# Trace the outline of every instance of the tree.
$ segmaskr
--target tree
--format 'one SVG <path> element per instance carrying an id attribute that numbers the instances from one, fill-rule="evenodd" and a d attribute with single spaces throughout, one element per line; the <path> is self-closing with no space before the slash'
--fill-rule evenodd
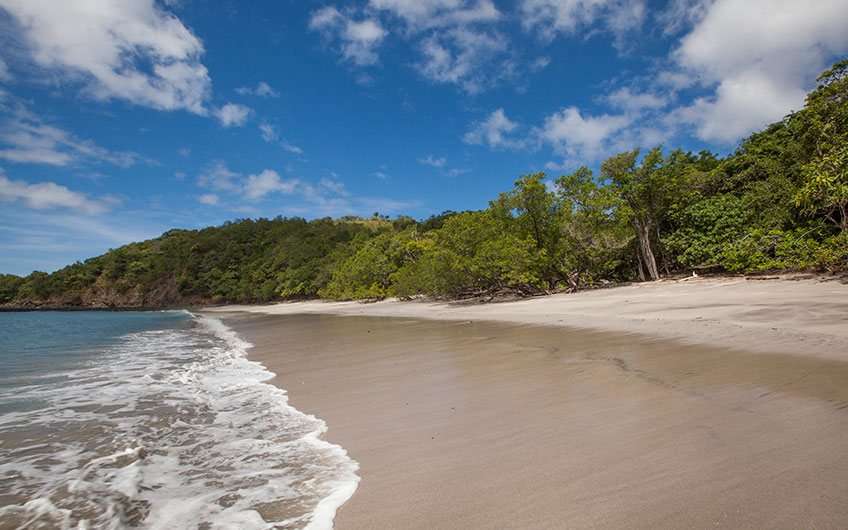
<path id="1" fill-rule="evenodd" d="M 577 291 L 583 282 L 612 276 L 620 261 L 619 256 L 628 239 L 622 231 L 622 224 L 618 215 L 621 204 L 615 192 L 609 187 L 599 185 L 594 178 L 592 171 L 585 167 L 581 167 L 571 174 L 559 177 L 556 182 L 557 197 L 560 204 L 561 220 L 560 224 L 565 248 L 565 254 L 569 263 L 571 272 L 567 278 L 571 291 Z"/>
<path id="2" fill-rule="evenodd" d="M 629 209 L 629 218 L 636 236 L 638 252 L 637 264 L 640 278 L 644 280 L 646 276 L 652 280 L 657 280 L 659 275 L 652 237 L 657 221 L 655 208 L 656 198 L 656 188 L 654 177 L 662 161 L 661 148 L 654 148 L 644 158 L 641 165 L 637 165 L 639 150 L 628 151 L 612 157 L 604 162 L 601 169 L 603 177 L 609 180 Z"/>
<path id="3" fill-rule="evenodd" d="M 820 75 L 818 87 L 808 96 L 803 115 L 805 138 L 812 148 L 813 158 L 802 167 L 803 184 L 796 197 L 796 202 L 808 214 L 820 213 L 843 232 L 848 231 L 848 58 L 838 63 Z"/>
<path id="4" fill-rule="evenodd" d="M 516 181 L 512 190 L 501 194 L 498 199 L 490 204 L 490 208 L 496 216 L 512 221 L 519 239 L 530 237 L 543 264 L 543 278 L 550 289 L 555 288 L 558 281 L 563 279 L 562 262 L 561 232 L 559 228 L 559 204 L 554 193 L 549 190 L 545 182 L 545 173 L 536 173 L 523 176 Z"/>

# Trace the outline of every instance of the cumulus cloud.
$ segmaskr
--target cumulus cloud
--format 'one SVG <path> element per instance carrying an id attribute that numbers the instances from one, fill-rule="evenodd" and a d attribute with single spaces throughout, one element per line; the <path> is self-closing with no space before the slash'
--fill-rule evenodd
<path id="1" fill-rule="evenodd" d="M 239 127 L 244 125 L 247 121 L 252 112 L 250 108 L 240 104 L 228 103 L 214 110 L 213 114 L 223 127 Z"/>
<path id="2" fill-rule="evenodd" d="M 507 117 L 503 108 L 499 108 L 494 111 L 484 120 L 474 123 L 469 130 L 462 138 L 465 143 L 476 145 L 487 145 L 493 148 L 498 148 L 502 147 L 511 148 L 517 148 L 522 146 L 523 142 L 508 135 L 518 127 L 518 124 L 514 122 Z"/>
<path id="3" fill-rule="evenodd" d="M 704 140 L 730 143 L 802 106 L 805 94 L 812 85 L 816 75 L 833 57 L 848 50 L 848 33 L 845 29 L 845 22 L 848 18 L 848 3 L 842 0 L 822 0 L 811 3 L 788 0 L 718 0 L 700 6 L 704 11 L 697 16 L 695 25 L 682 39 L 672 57 L 682 72 L 700 81 L 702 85 L 713 90 L 712 94 L 701 98 L 673 113 L 679 120 L 694 126 L 697 136 Z"/>
<path id="4" fill-rule="evenodd" d="M 330 42 L 339 42 L 341 56 L 346 60 L 358 66 L 366 66 L 376 64 L 379 58 L 376 50 L 387 33 L 376 18 L 365 18 L 357 20 L 341 12 L 333 6 L 326 6 L 314 12 L 311 17 L 309 23 L 310 29 L 321 32 Z"/>
<path id="5" fill-rule="evenodd" d="M 372 0 L 368 3 L 371 8 L 391 14 L 403 21 L 408 38 L 416 40 L 421 58 L 415 65 L 422 76 L 435 83 L 452 84 L 471 94 L 478 93 L 488 88 L 514 68 L 504 56 L 508 50 L 508 38 L 495 30 L 480 27 L 501 20 L 502 16 L 491 0 Z"/>
<path id="6" fill-rule="evenodd" d="M 420 52 L 420 58 L 414 65 L 423 77 L 435 83 L 456 85 L 468 93 L 477 93 L 488 88 L 503 77 L 515 75 L 516 63 L 510 59 L 507 36 L 482 25 L 498 22 L 504 18 L 492 0 L 370 0 L 365 7 L 340 10 L 330 5 L 315 11 L 310 20 L 310 28 L 321 32 L 329 41 L 337 43 L 344 59 L 358 66 L 367 66 L 378 62 L 377 49 L 388 34 L 380 19 L 397 25 L 399 34 L 408 40 Z M 358 76 L 358 83 L 368 85 L 374 81 L 371 76 Z"/>
<path id="7" fill-rule="evenodd" d="M 463 139 L 466 143 L 487 146 L 492 148 L 525 149 L 533 150 L 546 146 L 563 159 L 559 162 L 550 162 L 545 166 L 550 169 L 558 170 L 595 162 L 616 152 L 637 147 L 652 147 L 665 142 L 674 133 L 671 129 L 659 126 L 664 116 L 664 110 L 667 103 L 663 97 L 622 88 L 601 99 L 619 110 L 615 113 L 588 114 L 573 106 L 568 106 L 547 116 L 540 125 L 531 128 L 523 136 L 518 136 L 519 124 L 509 119 L 502 108 L 495 110 L 484 120 L 474 123 Z"/>
<path id="8" fill-rule="evenodd" d="M 632 123 L 633 118 L 628 116 L 604 114 L 595 116 L 584 115 L 574 106 L 563 109 L 548 116 L 537 132 L 541 140 L 547 143 L 559 154 L 570 159 L 577 159 L 583 161 L 594 161 L 607 154 L 617 135 Z"/>
<path id="9" fill-rule="evenodd" d="M 668 104 L 668 100 L 667 96 L 661 94 L 650 92 L 640 92 L 631 90 L 630 88 L 625 87 L 614 91 L 604 98 L 607 103 L 613 107 L 622 110 L 633 113 L 639 113 L 645 110 L 653 110 L 662 108 Z"/>
<path id="10" fill-rule="evenodd" d="M 298 183 L 297 180 L 283 180 L 277 172 L 268 168 L 257 174 L 248 176 L 245 184 L 243 193 L 246 198 L 252 200 L 260 199 L 271 193 L 277 192 L 288 194 L 293 193 Z"/>
<path id="11" fill-rule="evenodd" d="M 421 59 L 417 65 L 419 72 L 430 81 L 457 85 L 468 93 L 475 94 L 487 88 L 501 76 L 504 71 L 491 71 L 484 67 L 493 64 L 498 56 L 507 50 L 507 38 L 495 32 L 487 32 L 460 27 L 437 32 L 420 42 Z"/>
<path id="12" fill-rule="evenodd" d="M 279 93 L 274 89 L 265 81 L 261 81 L 254 87 L 240 87 L 236 89 L 236 92 L 241 95 L 252 95 L 260 97 L 275 98 L 279 97 Z"/>
<path id="13" fill-rule="evenodd" d="M 220 192 L 227 192 L 238 195 L 252 201 L 261 199 L 272 193 L 292 193 L 298 185 L 298 179 L 283 180 L 277 172 L 271 169 L 265 169 L 257 174 L 245 175 L 232 170 L 223 161 L 217 161 L 198 176 L 197 181 L 198 186 Z M 208 193 L 199 197 L 200 202 L 210 205 L 218 204 L 219 198 L 217 194 Z"/>
<path id="14" fill-rule="evenodd" d="M 21 180 L 11 180 L 0 171 L 0 202 L 21 202 L 29 208 L 39 210 L 50 210 L 61 208 L 84 214 L 96 214 L 105 212 L 117 201 L 113 199 L 93 199 L 82 193 L 71 190 L 65 186 L 51 182 L 41 182 L 31 184 Z"/>
<path id="15" fill-rule="evenodd" d="M 108 1 L 0 0 L 0 7 L 9 14 L 14 24 L 3 29 L 14 35 L 29 52 L 34 63 L 55 75 L 64 75 L 66 79 L 82 83 L 87 94 L 98 99 L 118 99 L 161 110 L 185 110 L 198 114 L 206 114 L 204 103 L 210 92 L 211 82 L 206 68 L 200 59 L 204 51 L 202 43 L 176 16 L 160 7 L 154 0 Z"/>

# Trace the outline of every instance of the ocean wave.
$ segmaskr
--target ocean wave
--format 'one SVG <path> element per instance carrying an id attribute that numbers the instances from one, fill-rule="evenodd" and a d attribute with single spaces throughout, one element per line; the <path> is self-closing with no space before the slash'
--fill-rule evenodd
<path id="1" fill-rule="evenodd" d="M 218 319 L 192 315 L 194 326 L 129 334 L 90 365 L 67 372 L 62 384 L 32 384 L 20 390 L 14 398 L 42 403 L 40 408 L 4 414 L 0 422 L 0 486 L 13 501 L 0 509 L 0 527 L 102 528 L 207 529 L 331 528 L 336 510 L 353 494 L 358 484 L 358 464 L 339 446 L 322 439 L 327 424 L 290 406 L 285 391 L 268 383 L 275 375 L 246 355 L 250 345 Z"/>

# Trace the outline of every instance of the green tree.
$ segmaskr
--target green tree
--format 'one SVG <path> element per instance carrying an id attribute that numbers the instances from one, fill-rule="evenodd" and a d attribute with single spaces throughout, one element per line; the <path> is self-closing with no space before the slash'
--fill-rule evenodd
<path id="1" fill-rule="evenodd" d="M 490 208 L 495 215 L 507 221 L 509 226 L 515 230 L 517 236 L 521 239 L 529 237 L 536 249 L 542 268 L 542 276 L 549 289 L 555 288 L 558 282 L 564 278 L 563 269 L 563 260 L 559 209 L 560 205 L 554 193 L 548 189 L 543 172 L 523 176 L 516 181 L 512 190 L 501 194 L 497 200 L 491 203 Z"/>
<path id="2" fill-rule="evenodd" d="M 819 76 L 817 88 L 808 96 L 803 115 L 805 126 L 805 138 L 812 148 L 813 158 L 802 167 L 803 184 L 795 199 L 807 214 L 823 214 L 826 219 L 844 232 L 848 229 L 848 60 L 843 60 Z"/>
<path id="3" fill-rule="evenodd" d="M 585 167 L 581 167 L 571 174 L 559 177 L 556 182 L 557 198 L 560 203 L 560 226 L 566 260 L 569 264 L 568 282 L 571 290 L 577 291 L 583 283 L 593 283 L 597 280 L 610 278 L 621 263 L 621 256 L 630 238 L 625 233 L 626 228 L 618 217 L 621 206 L 619 197 L 610 187 L 598 185 L 591 170 Z"/>

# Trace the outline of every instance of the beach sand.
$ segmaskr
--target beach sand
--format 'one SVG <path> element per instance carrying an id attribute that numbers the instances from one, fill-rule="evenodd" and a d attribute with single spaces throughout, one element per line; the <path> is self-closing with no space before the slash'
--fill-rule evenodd
<path id="1" fill-rule="evenodd" d="M 314 301 L 248 306 L 210 307 L 211 311 L 243 311 L 267 314 L 301 314 L 305 313 L 405 317 L 447 320 L 488 320 L 645 334 L 649 336 L 671 338 L 685 342 L 737 348 L 754 351 L 812 355 L 848 361 L 848 282 L 844 279 L 801 279 L 790 275 L 789 279 L 762 280 L 739 278 L 697 278 L 684 281 L 665 281 L 641 283 L 628 286 L 533 298 L 512 302 L 481 304 L 387 301 L 372 303 Z"/>
<path id="2" fill-rule="evenodd" d="M 249 354 L 278 375 L 274 382 L 289 391 L 291 404 L 328 422 L 327 440 L 342 445 L 361 466 L 359 489 L 337 514 L 336 529 L 482 528 L 845 528 L 848 523 L 848 364 L 844 347 L 847 286 L 828 282 L 740 282 L 714 281 L 633 287 L 477 307 L 393 302 L 378 304 L 286 304 L 217 314 L 256 346 Z M 609 323 L 593 326 L 601 331 L 564 327 L 561 321 L 592 320 L 606 312 Z M 418 311 L 450 321 L 403 318 Z M 737 348 L 729 348 L 727 337 L 712 328 L 735 334 Z M 355 316 L 356 311 L 392 316 Z"/>

